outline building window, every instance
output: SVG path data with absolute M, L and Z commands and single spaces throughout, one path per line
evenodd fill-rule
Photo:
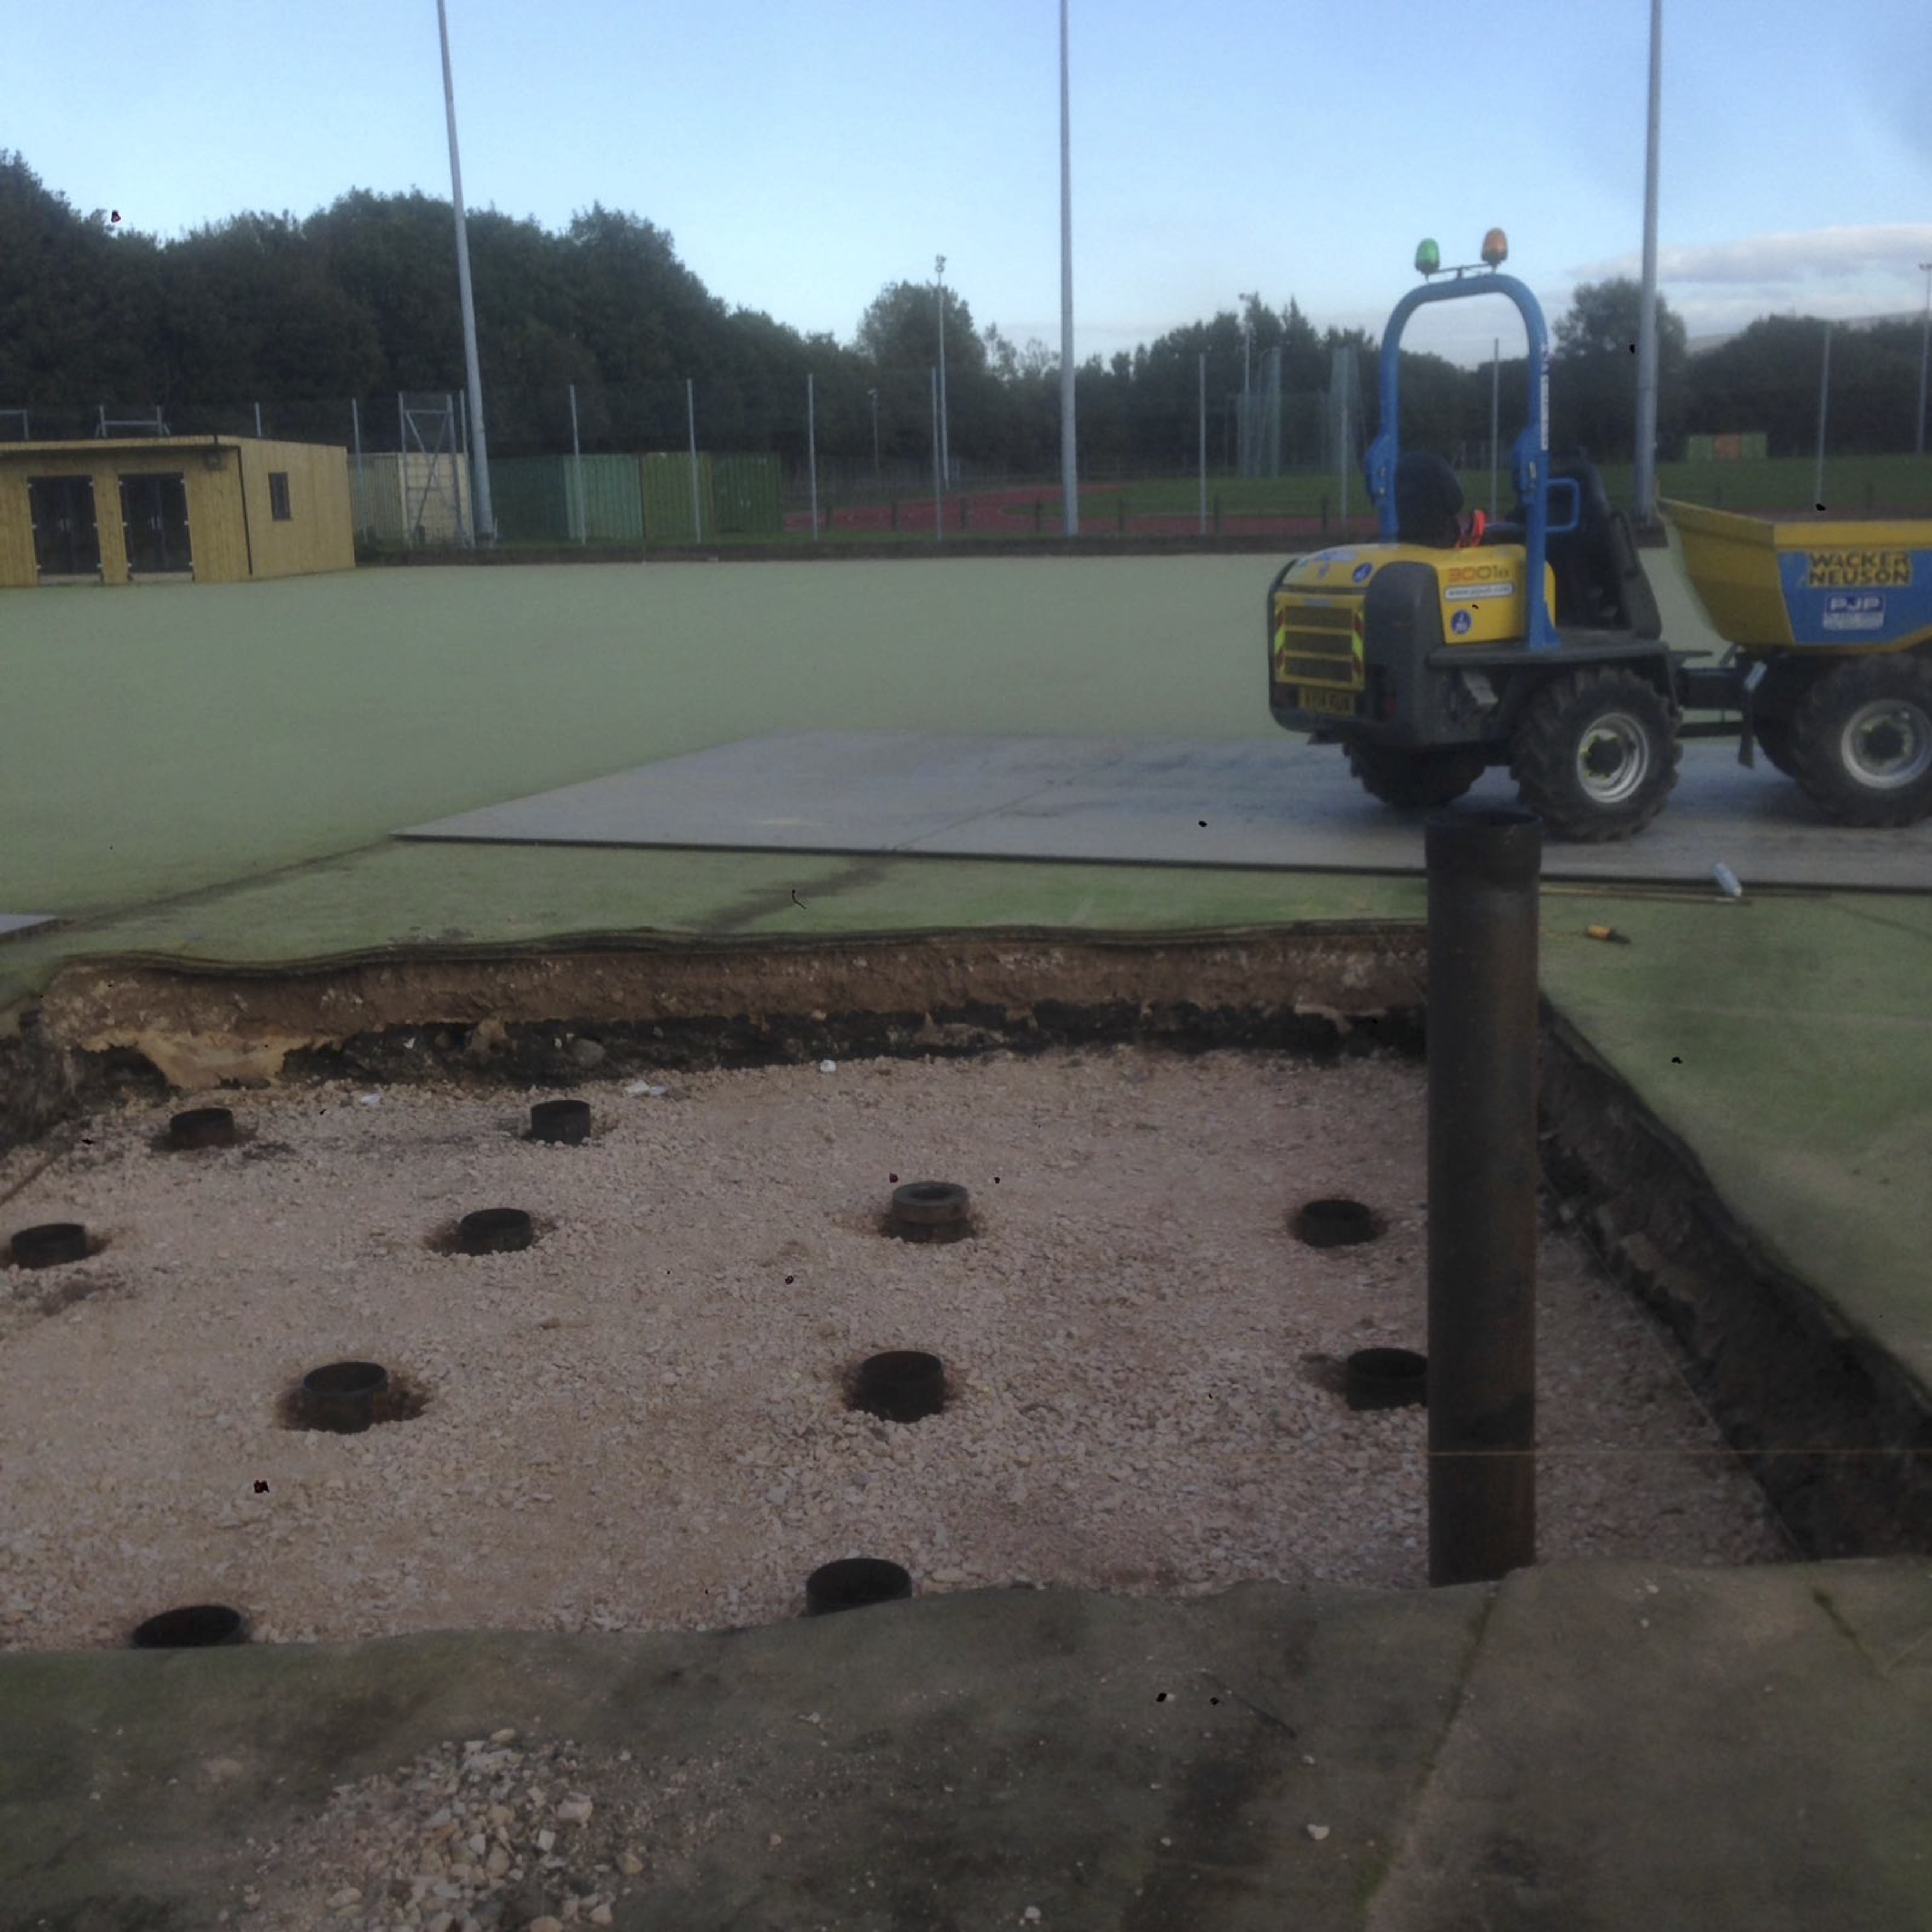
M 268 472 L 268 479 L 272 517 L 274 520 L 287 520 L 292 518 L 289 489 L 289 478 L 286 472 Z

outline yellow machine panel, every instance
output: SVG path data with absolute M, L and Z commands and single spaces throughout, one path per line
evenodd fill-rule
M 1394 542 L 1338 548 L 1306 556 L 1293 562 L 1274 599 L 1274 682 L 1301 687 L 1307 708 L 1320 710 L 1322 693 L 1359 693 L 1364 683 L 1362 616 L 1364 594 L 1378 571 L 1396 562 L 1422 563 L 1436 574 L 1441 592 L 1442 637 L 1449 645 L 1494 646 L 1518 640 L 1524 634 L 1525 549 L 1521 545 L 1493 545 L 1451 550 Z M 1554 571 L 1545 565 L 1546 596 L 1552 610 L 1556 599 Z M 1352 696 L 1334 704 L 1338 714 L 1352 711 Z

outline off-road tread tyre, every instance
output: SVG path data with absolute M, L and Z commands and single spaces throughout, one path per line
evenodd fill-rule
M 1864 657 L 1837 667 L 1813 683 L 1793 711 L 1790 722 L 1791 775 L 1822 813 L 1837 823 L 1859 827 L 1897 827 L 1914 824 L 1932 814 L 1932 767 L 1896 793 L 1874 792 L 1847 773 L 1838 759 L 1838 745 L 1848 713 L 1876 698 L 1904 695 L 1932 716 L 1932 656 L 1919 652 Z
M 1348 747 L 1349 770 L 1370 795 L 1388 805 L 1406 808 L 1432 808 L 1450 803 L 1464 795 L 1483 774 L 1486 762 L 1480 752 L 1456 748 L 1416 751 L 1358 743 Z
M 1553 677 L 1531 699 L 1516 726 L 1510 747 L 1509 768 L 1524 805 L 1542 817 L 1546 832 L 1558 838 L 1587 843 L 1606 842 L 1632 836 L 1656 818 L 1678 782 L 1681 746 L 1676 734 L 1679 709 L 1645 678 L 1630 670 L 1595 665 Z M 1607 711 L 1624 711 L 1648 728 L 1651 762 L 1641 786 L 1630 796 L 1608 806 L 1592 801 L 1576 779 L 1578 742 L 1592 721 Z

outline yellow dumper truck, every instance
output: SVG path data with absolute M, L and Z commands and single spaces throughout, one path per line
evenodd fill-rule
M 1628 527 L 1587 459 L 1552 464 L 1547 445 L 1549 340 L 1540 305 L 1524 284 L 1497 272 L 1507 245 L 1493 230 L 1483 249 L 1485 272 L 1461 268 L 1406 295 L 1392 314 L 1381 355 L 1382 428 L 1366 461 L 1380 539 L 1294 559 L 1274 578 L 1267 603 L 1270 710 L 1282 728 L 1344 746 L 1352 772 L 1373 796 L 1398 806 L 1436 806 L 1462 795 L 1490 766 L 1508 765 L 1523 800 L 1556 837 L 1594 842 L 1628 837 L 1652 820 L 1676 784 L 1682 737 L 1738 736 L 1740 763 L 1754 765 L 1756 745 L 1832 820 L 1860 826 L 1905 826 L 1932 814 L 1932 520 L 1767 521 L 1666 501 L 1694 589 L 1730 651 L 1715 665 L 1669 646 Z M 1499 292 L 1515 302 L 1529 335 L 1528 423 L 1510 453 L 1518 506 L 1506 522 L 1460 521 L 1461 486 L 1441 458 L 1399 448 L 1399 343 L 1407 317 L 1424 304 Z M 1427 242 L 1417 257 L 1426 278 L 1443 272 Z M 1736 717 L 1686 723 L 1685 711 L 1735 712 Z

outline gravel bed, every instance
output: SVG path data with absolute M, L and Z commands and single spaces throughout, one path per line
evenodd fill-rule
M 1402 1588 L 1426 1586 L 1424 1412 L 1351 1412 L 1338 1390 L 1339 1364 L 1356 1348 L 1425 1346 L 1425 1071 L 1411 1062 L 1119 1049 L 683 1074 L 589 1086 L 593 1137 L 577 1148 L 520 1138 L 536 1093 L 332 1086 L 189 1096 L 99 1116 L 66 1155 L 18 1150 L 0 1162 L 0 1231 L 75 1220 L 106 1243 L 85 1262 L 0 1275 L 0 1360 L 10 1394 L 0 1422 L 0 1648 L 120 1645 L 142 1618 L 187 1602 L 232 1603 L 262 1642 L 336 1640 L 434 1628 L 710 1629 L 796 1617 L 813 1568 L 860 1554 L 903 1563 L 921 1592 L 1030 1581 L 1151 1596 L 1210 1594 L 1245 1580 Z M 1570 1236 L 1550 1225 L 1539 1257 L 1539 1555 L 1721 1564 L 1787 1560 L 1790 1547 L 1687 1389 L 1657 1332 Z M 309 1368 L 346 1358 L 380 1360 L 422 1399 L 421 1414 L 347 1437 L 284 1426 L 278 1405 Z M 951 1392 L 944 1414 L 904 1426 L 847 1409 L 843 1378 L 868 1354 L 909 1347 L 943 1357 Z M 909 1244 L 879 1231 L 894 1180 L 954 1180 L 970 1189 L 976 1236 L 953 1244 Z M 472 1258 L 432 1248 L 463 1213 L 502 1204 L 529 1209 L 539 1235 L 526 1252 Z M 1388 1223 L 1372 1244 L 1318 1251 L 1288 1229 L 1301 1202 L 1336 1193 L 1367 1201 Z M 228 1104 L 252 1138 L 228 1150 L 156 1152 L 172 1111 Z

